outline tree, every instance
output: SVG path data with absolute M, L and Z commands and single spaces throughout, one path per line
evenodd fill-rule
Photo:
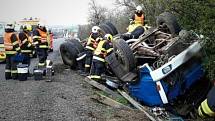
M 106 20 L 106 18 L 107 8 L 102 7 L 97 4 L 96 4 L 95 0 L 91 0 L 89 4 L 89 13 L 88 22 L 93 25 L 99 25 L 101 22 Z

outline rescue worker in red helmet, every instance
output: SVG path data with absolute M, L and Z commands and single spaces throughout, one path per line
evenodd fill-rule
M 40 68 L 44 68 L 46 65 L 46 61 L 48 54 L 48 47 L 47 34 L 47 30 L 45 26 L 46 25 L 44 25 L 40 23 L 37 28 L 33 31 L 33 41 L 35 45 L 37 52 L 37 53 L 39 60 L 38 67 Z
M 112 42 L 113 38 L 111 34 L 107 34 L 104 36 L 104 40 L 103 38 L 97 38 L 99 42 L 97 47 L 95 51 L 94 52 L 92 63 L 92 66 L 91 75 L 88 77 L 97 81 L 100 81 L 101 79 L 101 74 L 104 73 L 105 69 L 105 57 L 109 55 L 113 50 Z
M 206 98 L 201 104 L 198 109 L 198 112 L 199 116 L 203 117 L 201 118 L 211 117 L 215 117 L 215 84 L 209 92 L 207 96 L 207 100 Z
M 93 26 L 92 29 L 92 31 L 88 39 L 87 43 L 85 47 L 85 55 L 86 53 L 85 66 L 84 64 L 85 68 L 85 72 L 87 76 L 90 72 L 91 65 L 92 61 L 93 53 L 96 48 L 98 43 L 96 41 L 97 38 L 103 36 L 101 35 L 101 31 L 100 27 L 96 26 Z
M 17 64 L 18 64 L 14 59 L 16 55 L 16 54 L 20 53 L 21 50 L 19 45 L 19 41 L 17 35 L 14 30 L 15 26 L 13 23 L 7 23 L 5 27 L 4 39 L 4 43 L 6 58 L 5 74 L 5 78 L 6 80 L 11 79 L 17 79 L 18 77 Z
M 22 64 L 25 64 L 30 65 L 30 54 L 32 53 L 33 47 L 33 46 L 30 41 L 30 33 L 32 30 L 32 29 L 31 25 L 23 25 L 23 31 L 19 33 L 20 46 L 22 55 L 24 56 L 24 58 L 22 62 Z

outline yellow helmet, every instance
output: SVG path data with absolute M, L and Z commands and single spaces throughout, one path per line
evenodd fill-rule
M 112 41 L 113 40 L 113 36 L 110 34 L 106 34 L 104 37 L 105 41 L 106 40 Z
M 23 25 L 23 30 L 28 31 L 32 31 L 32 26 L 27 24 L 25 25 Z

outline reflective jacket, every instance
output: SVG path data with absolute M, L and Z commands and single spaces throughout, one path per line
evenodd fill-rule
M 198 109 L 198 112 L 201 117 L 215 117 L 215 85 L 209 92 L 207 97 L 208 98 L 204 100 L 201 104 Z
M 41 48 L 48 48 L 47 36 L 47 32 L 45 31 L 40 30 L 42 29 L 37 29 L 33 31 L 33 41 L 36 46 L 36 47 Z
M 87 43 L 85 48 L 88 50 L 94 51 L 97 47 L 98 43 L 96 42 L 96 38 L 100 36 L 98 35 L 96 35 L 92 33 L 88 39 Z
M 21 45 L 20 44 L 21 52 L 24 53 L 29 53 L 29 55 L 32 51 L 33 47 L 30 41 L 32 40 L 30 40 L 31 38 L 27 33 L 23 32 L 22 32 L 20 33 L 19 34 L 19 38 Z
M 8 54 L 15 54 L 20 51 L 19 41 L 17 36 L 15 32 L 5 32 L 4 37 L 4 43 L 5 53 Z
M 142 25 L 144 24 L 144 15 L 143 14 L 140 16 L 139 17 L 136 13 L 135 16 L 134 20 L 135 24 Z
M 101 40 L 98 44 L 98 46 L 94 52 L 94 54 L 93 59 L 98 60 L 104 62 L 105 62 L 105 57 L 107 56 L 112 52 L 113 48 L 112 43 L 109 41 L 105 40 Z

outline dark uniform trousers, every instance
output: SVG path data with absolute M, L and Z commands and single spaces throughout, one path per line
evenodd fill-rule
M 90 73 L 90 70 L 93 56 L 93 52 L 94 51 L 90 50 L 87 49 L 85 53 L 86 53 L 85 66 L 85 71 L 86 73 Z
M 89 75 L 91 75 L 90 78 L 96 80 L 101 80 L 101 74 L 104 73 L 105 69 L 104 71 L 105 67 L 105 62 L 100 61 L 95 59 L 93 59 L 92 62 L 91 74 Z
M 48 57 L 48 51 L 47 53 L 48 49 L 46 48 L 37 48 L 37 52 L 39 60 L 38 68 L 39 67 L 45 67 L 46 63 L 47 55 Z
M 22 54 L 24 57 L 22 63 L 23 64 L 28 64 L 26 65 L 30 66 L 30 53 L 22 53 Z
M 5 76 L 6 80 L 9 79 L 17 79 L 18 78 L 18 74 L 17 69 L 18 62 L 14 61 L 15 55 L 13 54 L 9 55 L 8 53 L 6 56 L 6 61 L 5 72 Z

